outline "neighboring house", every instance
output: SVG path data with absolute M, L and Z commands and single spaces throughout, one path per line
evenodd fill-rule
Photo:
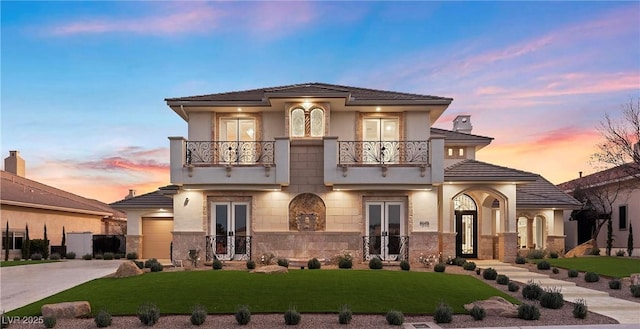
M 314 257 L 326 259 L 347 251 L 363 260 L 378 257 L 385 260 L 417 259 L 421 254 L 512 261 L 521 247 L 564 251 L 563 210 L 577 208 L 581 204 L 538 175 L 475 160 L 475 153 L 491 143 L 492 138 L 471 134 L 470 115 L 457 116 L 451 130 L 432 128 L 433 123 L 443 114 L 453 99 L 448 98 L 316 83 L 187 97 L 166 99 L 168 106 L 188 123 L 188 137 L 170 137 L 171 188 L 162 192 L 173 196 L 173 258 L 186 260 L 189 250 L 201 250 L 208 260 L 258 258 L 264 254 L 304 260 Z M 144 245 L 145 236 L 141 216 L 128 216 L 128 247 Z
M 592 205 L 598 213 L 605 213 L 604 217 L 607 217 L 606 213 L 611 213 L 613 241 L 612 255 L 618 250 L 627 250 L 627 241 L 629 234 L 629 227 L 633 223 L 635 247 L 632 255 L 639 256 L 640 234 L 640 183 L 639 171 L 637 165 L 626 164 L 588 175 L 557 185 L 562 191 L 573 195 L 578 190 L 577 195 L 581 192 L 585 199 L 592 199 L 590 203 L 583 199 L 585 206 Z M 567 247 L 572 248 L 591 239 L 594 222 L 583 220 L 578 221 L 571 217 L 571 212 L 565 212 L 565 230 Z M 605 251 L 607 236 L 607 224 L 604 224 L 598 236 L 597 244 L 603 255 Z
M 122 234 L 122 228 L 126 227 L 124 223 L 124 214 L 99 201 L 85 198 L 29 179 L 25 178 L 25 161 L 20 156 L 18 151 L 10 151 L 10 156 L 5 159 L 5 171 L 1 171 L 0 213 L 2 234 L 2 255 L 4 255 L 6 223 L 9 222 L 10 246 L 10 260 L 21 255 L 21 251 L 25 236 L 25 230 L 28 223 L 29 239 L 44 239 L 44 225 L 47 227 L 47 237 L 50 242 L 50 246 L 61 246 L 63 226 L 66 234 L 77 232 L 90 232 L 94 234 Z

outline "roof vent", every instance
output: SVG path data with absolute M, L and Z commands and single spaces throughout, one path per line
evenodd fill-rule
M 453 131 L 469 134 L 471 133 L 473 126 L 472 128 L 471 122 L 470 115 L 458 115 L 453 121 Z

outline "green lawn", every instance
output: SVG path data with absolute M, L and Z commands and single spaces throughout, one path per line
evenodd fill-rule
M 39 264 L 55 262 L 59 262 L 59 260 L 22 260 L 18 261 L 0 261 L 0 267 L 8 267 L 15 266 L 28 265 Z
M 134 314 L 141 303 L 148 301 L 157 304 L 163 314 L 189 314 L 195 303 L 205 305 L 209 313 L 233 313 L 238 305 L 247 304 L 253 313 L 282 313 L 291 305 L 303 312 L 336 312 L 341 304 L 349 304 L 354 313 L 385 313 L 392 309 L 399 310 L 407 314 L 432 314 L 440 301 L 444 301 L 451 305 L 456 313 L 464 313 L 463 304 L 493 296 L 501 296 L 517 304 L 517 300 L 471 276 L 429 272 L 380 271 L 368 270 L 293 270 L 286 274 L 253 274 L 243 271 L 217 271 L 162 272 L 121 279 L 107 278 L 94 280 L 11 312 L 10 316 L 38 315 L 43 304 L 68 301 L 89 300 L 94 314 L 104 307 L 114 315 Z
M 620 257 L 613 256 L 609 257 L 605 256 L 595 256 L 593 257 L 585 257 L 546 259 L 552 266 L 568 269 L 573 269 L 584 272 L 595 272 L 601 275 L 613 277 L 627 277 L 634 273 L 640 273 L 640 259 L 636 258 Z

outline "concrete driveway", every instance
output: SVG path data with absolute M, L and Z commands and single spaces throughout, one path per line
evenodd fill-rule
M 0 310 L 10 311 L 37 301 L 85 282 L 111 274 L 115 272 L 123 260 L 83 260 L 68 260 L 60 262 L 0 268 Z

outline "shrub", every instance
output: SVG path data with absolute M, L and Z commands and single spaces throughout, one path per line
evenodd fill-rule
M 124 254 L 120 253 L 115 253 L 114 255 L 114 259 L 118 260 L 122 258 L 124 258 Z
M 544 291 L 543 290 L 538 284 L 531 281 L 529 281 L 523 288 L 522 295 L 525 299 L 532 300 L 538 300 Z
M 277 260 L 277 264 L 280 266 L 289 268 L 289 260 L 285 258 L 280 258 Z
M 519 306 L 517 310 L 518 312 L 518 318 L 526 320 L 538 320 L 540 317 L 540 312 L 537 306 L 531 304 L 525 303 L 524 303 Z
M 352 318 L 352 312 L 349 307 L 348 305 L 342 305 L 339 311 L 338 318 L 339 323 L 342 324 L 348 324 L 351 322 Z
M 341 257 L 338 262 L 338 267 L 342 269 L 351 269 L 353 265 L 352 259 L 348 258 Z
M 31 255 L 35 254 L 36 253 L 40 254 L 42 258 L 40 259 L 47 259 L 49 256 L 49 241 L 44 239 L 30 239 L 29 242 L 29 251 Z M 26 260 L 27 256 L 25 256 Z
M 492 268 L 488 268 L 483 271 L 483 278 L 486 280 L 496 280 L 498 275 L 496 270 Z
M 599 256 L 600 254 L 600 249 L 597 247 L 595 247 L 591 249 L 590 254 L 591 255 Z
M 21 261 L 22 260 L 21 256 L 17 256 L 12 259 L 15 261 Z
M 100 310 L 96 315 L 94 319 L 95 324 L 98 328 L 102 328 L 111 326 L 112 322 L 112 317 L 110 313 L 108 311 L 104 310 Z
M 85 260 L 92 260 L 93 258 L 94 257 L 90 254 L 86 254 L 82 256 L 82 259 Z
M 60 260 L 61 258 L 60 254 L 58 253 L 55 253 L 51 254 L 51 255 L 49 259 L 52 260 Z
M 190 320 L 192 324 L 198 326 L 202 325 L 205 321 L 207 316 L 207 312 L 205 307 L 201 305 L 197 304 L 193 307 L 191 317 L 190 315 Z
M 241 305 L 236 311 L 234 315 L 237 323 L 240 325 L 246 325 L 250 322 L 251 318 L 251 313 L 247 305 Z
M 462 265 L 463 269 L 465 270 L 472 271 L 476 269 L 476 265 L 475 262 L 466 262 L 466 263 Z
M 284 316 L 285 324 L 288 325 L 296 325 L 300 323 L 301 317 L 300 313 L 297 311 L 295 307 L 289 307 L 289 309 L 285 312 Z
M 558 268 L 554 267 L 552 269 L 552 273 L 555 274 L 559 274 L 560 270 Z
M 597 273 L 593 272 L 586 272 L 584 278 L 586 282 L 598 282 L 599 280 L 599 276 Z
M 400 268 L 405 271 L 409 271 L 410 269 L 410 263 L 406 260 L 402 260 L 400 263 Z
M 520 288 L 519 285 L 514 282 L 509 282 L 508 285 L 508 290 L 511 292 L 517 292 L 519 289 Z
M 56 318 L 51 316 L 48 316 L 43 318 L 43 321 L 45 328 L 54 328 L 56 325 Z
M 452 320 L 453 311 L 451 307 L 447 304 L 443 302 L 440 302 L 436 308 L 436 309 L 434 313 L 434 321 L 437 323 L 450 323 Z
M 139 269 L 144 269 L 144 263 L 141 261 L 133 260 L 133 262 L 137 265 Z
M 99 260 L 103 259 L 103 254 L 95 254 L 94 258 L 97 260 L 101 259 Z
M 153 263 L 157 263 L 159 261 L 155 258 L 150 258 L 152 259 L 147 259 L 144 263 L 144 267 L 147 268 L 151 268 L 151 267 Z
M 613 279 L 609 281 L 609 288 L 612 289 L 617 290 L 621 289 L 621 281 L 618 279 Z
M 569 270 L 568 271 L 568 277 L 573 278 L 578 277 L 579 273 L 577 270 L 571 269 Z
M 481 269 L 480 268 L 476 268 L 475 272 L 476 272 L 477 275 L 480 275 L 481 273 Z
M 459 257 L 457 257 L 452 261 L 453 265 L 459 266 L 463 266 L 467 261 L 466 259 Z
M 532 250 L 527 254 L 527 258 L 532 259 L 543 259 L 545 255 L 545 253 L 543 250 L 539 250 L 535 249 L 537 250 Z
M 32 254 L 30 258 L 31 260 L 35 260 L 38 261 L 43 259 L 42 254 L 38 253 L 33 253 L 35 254 Z
M 247 260 L 246 265 L 247 269 L 251 270 L 255 269 L 256 265 L 254 261 L 252 260 Z
M 313 258 L 309 260 L 307 265 L 309 269 L 319 269 L 321 268 L 321 264 L 320 262 L 317 258 Z
M 573 311 L 573 315 L 575 318 L 584 319 L 587 317 L 588 312 L 588 308 L 585 300 L 581 298 L 575 301 Z
M 640 297 L 640 284 L 635 284 L 637 285 L 631 285 L 630 288 L 631 293 L 633 297 Z
M 152 326 L 158 322 L 160 315 L 160 310 L 155 304 L 148 302 L 139 305 L 137 312 L 137 315 L 142 324 L 148 326 Z
M 500 274 L 500 275 L 497 276 L 496 281 L 498 284 L 503 285 L 507 285 L 509 283 L 509 279 L 508 276 Z
M 150 271 L 153 272 L 159 272 L 163 271 L 164 268 L 163 265 L 158 262 L 155 262 L 151 264 Z
M 545 308 L 553 309 L 557 309 L 561 308 L 564 304 L 563 295 L 560 288 L 551 288 L 544 291 L 540 297 L 540 305 Z
M 139 259 L 138 258 L 138 256 L 136 252 L 130 252 L 132 253 L 127 253 L 126 255 L 126 259 L 131 260 Z
M 113 260 L 115 255 L 113 254 L 115 253 L 109 252 L 105 252 L 103 255 L 103 259 L 106 260 Z
M 436 263 L 438 264 L 434 265 L 434 271 L 437 272 L 441 272 L 439 273 L 445 272 L 446 268 L 446 265 L 443 263 Z
M 483 320 L 486 316 L 486 312 L 484 308 L 476 305 L 470 310 L 470 314 L 476 321 Z
M 404 315 L 403 313 L 399 311 L 391 310 L 386 315 L 386 320 L 389 325 L 400 326 L 404 323 Z
M 621 249 L 616 251 L 616 256 L 623 257 L 621 256 L 625 256 L 625 251 Z
M 549 270 L 551 267 L 550 263 L 548 261 L 544 260 L 537 263 L 537 269 L 540 270 Z
M 549 253 L 549 257 L 554 259 L 558 258 L 559 255 L 558 254 L 556 251 L 552 251 Z
M 383 264 L 379 257 L 374 257 L 370 259 L 369 264 L 369 268 L 372 269 L 381 269 L 383 268 Z
M 75 259 L 76 257 L 76 253 L 74 252 L 68 252 L 65 254 L 65 258 L 68 259 Z
M 518 255 L 515 260 L 515 263 L 518 264 L 525 264 L 526 262 L 526 258 L 519 255 Z
M 212 263 L 212 266 L 213 270 L 218 270 L 222 269 L 223 265 L 221 261 L 217 259 L 214 259 Z

